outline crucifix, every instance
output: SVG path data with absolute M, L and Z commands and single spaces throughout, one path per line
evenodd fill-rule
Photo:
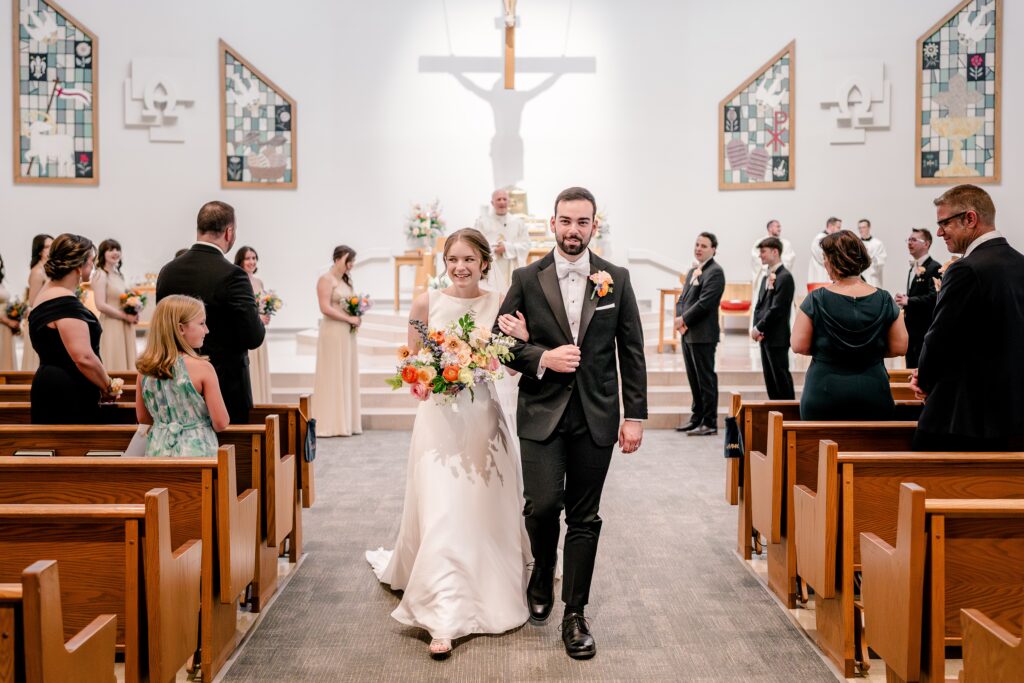
M 517 22 L 517 17 L 515 13 L 516 7 L 516 0 L 503 0 L 505 10 L 504 19 L 505 36 L 504 49 L 504 88 L 508 90 L 514 89 L 515 71 L 515 30 Z

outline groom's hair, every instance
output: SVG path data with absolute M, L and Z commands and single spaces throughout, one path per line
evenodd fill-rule
M 554 215 L 558 215 L 558 204 L 564 201 L 571 201 L 582 200 L 589 201 L 592 206 L 592 220 L 596 213 L 596 201 L 592 193 L 584 187 L 571 187 L 564 190 L 557 196 L 554 206 Z

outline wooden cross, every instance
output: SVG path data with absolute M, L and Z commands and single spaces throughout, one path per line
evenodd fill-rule
M 505 11 L 504 19 L 505 29 L 504 72 L 504 89 L 514 89 L 515 71 L 515 38 L 516 16 L 515 12 L 516 6 L 516 0 L 503 0 Z

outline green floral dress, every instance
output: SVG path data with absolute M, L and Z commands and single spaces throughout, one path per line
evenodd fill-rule
M 153 424 L 148 433 L 146 456 L 212 457 L 217 455 L 218 442 L 204 398 L 193 385 L 185 365 L 183 356 L 179 356 L 174 368 L 174 376 L 168 380 L 144 375 L 141 387 L 144 403 L 153 420 Z

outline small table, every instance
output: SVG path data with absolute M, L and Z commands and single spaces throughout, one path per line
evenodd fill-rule
M 418 268 L 423 262 L 423 255 L 419 252 L 408 252 L 403 254 L 394 256 L 394 311 L 399 313 L 400 268 L 404 266 L 413 266 Z
M 680 342 L 675 336 L 675 316 L 673 312 L 672 324 L 670 331 L 670 338 L 664 338 L 665 318 L 665 301 L 666 297 L 670 297 L 673 307 L 675 302 L 682 293 L 682 289 L 672 289 L 662 288 L 658 290 L 660 294 L 659 305 L 659 337 L 657 349 L 658 354 L 662 353 L 665 345 L 670 345 L 673 351 L 677 350 L 677 346 Z

